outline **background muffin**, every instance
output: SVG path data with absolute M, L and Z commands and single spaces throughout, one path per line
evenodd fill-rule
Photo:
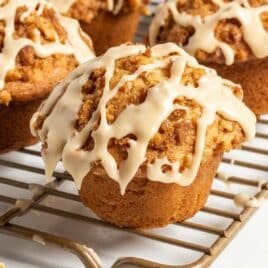
M 268 113 L 268 49 L 266 44 L 268 40 L 268 6 L 267 1 L 263 0 L 259 1 L 255 0 L 237 1 L 195 0 L 188 1 L 178 0 L 169 0 L 159 6 L 150 28 L 150 44 L 160 43 L 170 41 L 184 47 L 186 51 L 198 58 L 199 61 L 211 67 L 215 68 L 220 75 L 242 85 L 244 92 L 244 100 L 249 107 L 257 114 L 263 114 Z
M 94 55 L 92 48 L 90 39 L 85 35 L 79 27 L 78 23 L 74 20 L 61 16 L 56 9 L 42 1 L 22 1 L 8 0 L 1 4 L 0 9 L 0 124 L 1 128 L 0 135 L 0 153 L 5 152 L 13 149 L 17 149 L 36 142 L 36 138 L 32 137 L 29 128 L 29 122 L 34 112 L 56 84 L 60 81 L 81 62 L 91 59 Z
M 144 13 L 146 5 L 150 0 L 75 0 L 68 1 L 64 0 L 47 0 L 56 5 L 62 13 L 66 14 L 80 21 L 81 26 L 90 36 L 92 38 L 97 55 L 104 53 L 109 48 L 132 40 L 136 31 L 139 19 L 142 12 Z
M 61 158 L 65 168 L 73 176 L 78 187 L 83 202 L 104 219 L 121 227 L 155 227 L 186 219 L 203 207 L 210 191 L 211 184 L 221 159 L 222 153 L 240 146 L 241 142 L 254 136 L 255 124 L 255 115 L 241 102 L 242 92 L 240 87 L 217 76 L 214 71 L 203 67 L 176 45 L 169 43 L 150 48 L 140 45 L 124 45 L 110 49 L 102 56 L 78 68 L 58 87 L 35 115 L 32 122 L 32 131 L 43 143 L 42 155 L 46 165 L 46 174 L 50 178 L 57 163 Z

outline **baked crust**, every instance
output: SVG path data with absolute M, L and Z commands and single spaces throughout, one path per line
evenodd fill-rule
M 89 23 L 83 22 L 85 21 L 80 21 L 80 25 L 85 32 L 90 35 L 93 41 L 96 53 L 96 55 L 100 55 L 104 53 L 107 49 L 127 42 L 132 41 L 136 31 L 141 13 L 139 9 L 135 9 L 130 12 L 125 13 L 121 13 L 116 16 L 107 11 L 103 11 L 98 14 L 98 16 Z
M 125 195 L 121 196 L 119 185 L 102 172 L 91 173 L 86 176 L 81 187 L 80 196 L 83 203 L 94 211 L 98 216 L 107 221 L 120 227 L 147 228 L 153 228 L 162 227 L 168 224 L 176 222 L 181 222 L 188 218 L 192 217 L 196 213 L 203 208 L 208 198 L 213 180 L 221 160 L 222 153 L 216 152 L 200 165 L 199 171 L 193 183 L 189 186 L 185 187 L 175 184 L 166 184 L 159 182 L 154 182 L 147 180 L 143 173 L 133 179 L 128 186 Z
M 46 96 L 41 97 L 43 98 L 38 98 L 25 102 L 15 102 L 13 101 L 7 106 L 0 105 L 0 123 L 1 127 L 0 136 L 0 154 L 25 147 L 25 146 L 29 146 L 38 142 L 37 138 L 32 136 L 30 132 L 29 123 L 33 114 L 38 108 Z

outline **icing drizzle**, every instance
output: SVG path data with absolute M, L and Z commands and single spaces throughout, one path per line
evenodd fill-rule
M 77 0 L 47 0 L 47 1 L 52 3 L 53 4 L 63 13 L 67 13 L 70 9 L 72 6 Z M 116 4 L 114 0 L 106 0 L 107 4 L 107 7 L 109 11 L 114 13 L 116 16 L 120 12 L 123 6 L 124 2 L 124 0 L 118 0 Z
M 234 202 L 237 207 L 246 208 L 255 208 L 260 207 L 263 203 L 264 199 L 254 197 L 254 196 L 249 195 L 245 193 L 239 193 L 241 194 L 237 194 L 234 199 Z
M 72 6 L 76 1 L 77 0 L 46 0 L 51 3 L 59 9 L 59 11 L 63 13 L 67 13 Z
M 0 90 L 4 88 L 6 74 L 11 70 L 15 68 L 16 62 L 16 57 L 21 50 L 22 49 L 27 46 L 33 46 L 36 56 L 43 58 L 56 54 L 61 54 L 74 55 L 79 63 L 84 62 L 94 57 L 94 53 L 89 47 L 83 39 L 83 37 L 87 38 L 80 29 L 78 22 L 72 19 L 63 16 L 50 4 L 43 0 L 10 0 L 7 4 L 0 8 L 0 20 L 4 21 L 5 25 L 5 30 L 4 45 L 1 53 L 0 54 Z M 38 15 L 42 14 L 45 8 L 53 9 L 55 13 L 56 18 L 67 33 L 67 42 L 63 44 L 60 42 L 57 34 L 55 31 L 55 41 L 50 43 L 42 44 L 40 38 L 41 33 L 37 30 L 35 32 L 34 41 L 28 38 L 23 37 L 19 38 L 14 38 L 15 24 L 15 19 L 17 8 L 25 6 L 27 10 L 21 15 L 20 20 L 23 22 L 30 14 L 35 13 Z
M 49 98 L 34 116 L 31 123 L 32 133 L 40 138 L 43 143 L 47 145 L 43 150 L 42 154 L 46 167 L 46 175 L 50 178 L 58 162 L 61 158 L 65 168 L 74 178 L 79 189 L 83 179 L 91 169 L 91 163 L 99 160 L 110 178 L 119 183 L 123 195 L 128 184 L 133 178 L 141 165 L 146 159 L 146 152 L 149 142 L 158 130 L 165 119 L 175 110 L 179 108 L 173 101 L 181 96 L 194 100 L 203 107 L 203 113 L 198 122 L 194 157 L 192 167 L 180 173 L 178 162 L 172 163 L 166 158 L 157 160 L 153 163 L 147 165 L 147 173 L 148 179 L 165 183 L 177 183 L 181 185 L 190 185 L 196 176 L 203 156 L 207 127 L 213 123 L 217 113 L 230 120 L 239 122 L 245 133 L 247 139 L 253 138 L 255 133 L 255 125 L 256 119 L 254 115 L 241 100 L 236 97 L 230 89 L 234 84 L 217 76 L 216 71 L 204 67 L 205 74 L 199 81 L 198 87 L 182 84 L 181 80 L 186 66 L 200 67 L 195 59 L 186 53 L 176 45 L 171 43 L 167 43 L 151 47 L 151 54 L 155 61 L 141 66 L 133 74 L 123 76 L 114 88 L 110 89 L 110 82 L 115 70 L 115 60 L 122 58 L 146 52 L 145 45 L 124 45 L 110 49 L 102 56 L 82 65 L 65 79 L 60 85 L 56 87 Z M 121 86 L 129 81 L 133 81 L 142 73 L 166 66 L 172 64 L 170 78 L 158 84 L 151 88 L 145 101 L 139 105 L 130 105 L 123 110 L 113 124 L 108 124 L 106 117 L 106 105 L 118 92 Z M 105 84 L 102 97 L 96 110 L 87 124 L 80 133 L 74 127 L 83 99 L 82 88 L 92 71 L 101 67 L 105 67 Z M 120 139 L 130 134 L 135 135 L 138 139 L 129 143 L 128 158 L 122 162 L 118 168 L 115 160 L 108 151 L 108 144 L 111 138 Z M 86 151 L 81 149 L 90 134 L 94 141 L 94 147 L 92 151 Z M 41 129 L 35 129 L 36 121 L 40 116 L 45 118 Z M 161 168 L 165 163 L 172 167 L 171 171 L 164 173 Z M 101 118 L 98 129 L 92 130 L 97 121 Z
M 190 26 L 194 28 L 195 30 L 194 34 L 189 38 L 188 44 L 183 48 L 193 56 L 200 49 L 209 53 L 214 52 L 216 48 L 220 48 L 222 51 L 225 58 L 225 62 L 228 66 L 234 63 L 235 53 L 230 45 L 217 39 L 215 35 L 215 30 L 218 24 L 222 20 L 236 18 L 241 24 L 244 39 L 256 57 L 261 58 L 268 56 L 268 46 L 266 45 L 268 41 L 268 34 L 263 25 L 260 16 L 263 12 L 268 12 L 268 4 L 258 7 L 252 7 L 247 0 L 234 0 L 230 2 L 225 2 L 222 0 L 212 0 L 212 2 L 220 8 L 213 14 L 203 18 L 198 15 L 193 16 L 184 12 L 179 12 L 176 6 L 178 0 L 168 0 L 168 1 L 159 5 L 157 9 L 155 18 L 154 18 L 150 27 L 150 32 L 149 36 L 150 44 L 153 45 L 157 43 L 157 38 L 159 34 L 161 26 L 165 25 L 165 21 L 168 17 L 171 14 L 176 24 L 186 27 Z

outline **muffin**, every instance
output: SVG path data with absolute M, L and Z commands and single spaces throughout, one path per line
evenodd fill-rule
M 76 21 L 60 15 L 58 11 L 49 4 L 41 0 L 35 1 L 22 0 L 18 1 L 15 0 L 1 1 L 0 8 L 0 108 L 0 153 L 8 152 L 34 143 L 38 140 L 32 136 L 28 125 L 33 114 L 42 102 L 58 82 L 65 78 L 67 74 L 77 67 L 78 64 L 90 59 L 94 56 L 92 49 L 91 41 L 81 29 Z
M 146 6 L 149 0 L 76 0 L 47 0 L 56 5 L 62 13 L 79 20 L 80 24 L 84 31 L 88 33 L 92 39 L 97 55 L 104 53 L 110 47 L 119 45 L 128 41 L 132 41 L 138 24 L 141 13 L 146 12 Z
M 57 86 L 49 98 L 36 113 L 31 123 L 32 133 L 40 139 L 43 145 L 42 154 L 46 168 L 46 175 L 50 178 L 57 163 L 61 159 L 66 170 L 74 179 L 79 190 L 82 201 L 103 219 L 121 227 L 132 227 L 147 228 L 163 226 L 169 223 L 186 220 L 204 206 L 210 191 L 213 179 L 224 152 L 239 147 L 241 143 L 254 137 L 256 117 L 242 101 L 242 92 L 241 87 L 219 77 L 214 70 L 199 65 L 195 59 L 187 54 L 175 44 L 167 43 L 148 48 L 143 45 L 122 45 L 108 50 L 104 55 L 81 66 L 75 71 L 61 84 Z
M 150 44 L 153 45 L 157 43 L 174 42 L 182 47 L 189 53 L 197 57 L 200 62 L 217 70 L 218 74 L 225 78 L 242 85 L 244 92 L 244 102 L 258 115 L 268 113 L 268 49 L 267 45 L 268 39 L 268 2 L 265 0 L 252 0 L 238 1 L 194 0 L 189 1 L 177 0 L 168 0 L 157 8 L 156 15 L 150 27 Z

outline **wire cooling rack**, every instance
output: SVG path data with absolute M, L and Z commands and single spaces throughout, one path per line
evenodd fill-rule
M 238 209 L 234 204 L 234 199 L 239 192 L 246 192 L 261 199 L 267 197 L 268 191 L 268 148 L 268 125 L 268 117 L 263 117 L 258 120 L 256 140 L 238 150 L 226 155 L 215 180 L 207 205 L 194 217 L 182 223 L 172 224 L 165 228 L 153 230 L 119 229 L 99 219 L 87 209 L 83 208 L 71 178 L 60 165 L 54 175 L 55 180 L 48 184 L 44 184 L 43 176 L 44 172 L 38 146 L 26 149 L 6 155 L 0 156 L 0 233 L 16 238 L 30 241 L 48 247 L 55 246 L 69 251 L 77 256 L 85 267 L 198 267 L 208 267 L 218 256 L 253 215 L 257 208 Z M 48 221 L 48 216 L 59 218 L 64 231 L 46 231 L 43 227 Z M 142 20 L 136 37 L 136 41 L 142 41 L 146 35 L 146 28 L 148 24 L 148 18 Z M 84 241 L 83 236 L 90 232 L 89 238 Z M 102 245 L 102 240 L 109 244 L 108 248 Z M 154 9 L 157 1 L 153 1 L 152 8 Z M 83 234 L 78 236 L 80 228 Z M 157 255 L 153 252 L 165 252 Z M 98 256 L 96 252 L 102 251 Z

